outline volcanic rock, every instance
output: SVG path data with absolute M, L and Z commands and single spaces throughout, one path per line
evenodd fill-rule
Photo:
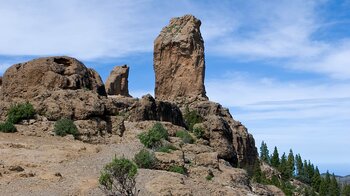
M 100 95 L 106 95 L 105 88 L 99 75 L 93 70 L 88 68 L 81 62 L 74 58 L 63 56 L 54 57 L 40 58 L 28 62 L 16 64 L 10 67 L 3 76 L 3 85 L 2 89 L 3 97 L 8 100 L 15 98 L 30 99 L 42 94 L 47 91 L 52 91 L 62 89 L 68 89 L 72 90 L 83 89 L 88 91 L 92 91 Z
M 248 131 L 245 126 L 242 125 L 241 122 L 234 120 L 230 113 L 228 109 L 223 107 L 219 104 L 214 102 L 208 101 L 198 101 L 188 104 L 184 104 L 181 110 L 184 111 L 189 108 L 190 110 L 195 111 L 204 119 L 204 121 L 201 126 L 204 126 L 205 134 L 204 136 L 208 139 L 211 146 L 215 148 L 219 153 L 219 157 L 224 159 L 230 162 L 231 164 L 236 165 L 237 163 L 241 166 L 250 166 L 254 164 L 258 156 L 257 150 L 255 146 L 255 141 L 252 135 L 248 133 Z M 195 126 L 200 125 L 196 124 Z
M 155 87 L 155 95 L 156 99 L 165 100 L 185 99 L 198 97 L 207 99 L 204 84 L 205 69 L 204 50 L 204 42 L 201 35 L 200 30 L 201 21 L 190 15 L 184 15 L 186 16 L 171 19 L 169 25 L 163 28 L 159 35 L 154 42 L 154 67 L 156 80 Z
M 175 125 L 184 126 L 185 126 L 182 116 L 181 110 L 174 104 L 172 103 L 161 101 L 156 100 L 150 95 L 146 95 L 142 97 L 142 99 L 135 103 L 132 108 L 131 111 L 130 118 L 129 116 L 130 121 L 136 121 L 153 120 L 170 122 Z
M 116 66 L 111 72 L 106 82 L 106 90 L 108 95 L 120 95 L 130 97 L 128 89 L 128 83 L 129 67 L 126 65 L 122 65 L 124 66 Z

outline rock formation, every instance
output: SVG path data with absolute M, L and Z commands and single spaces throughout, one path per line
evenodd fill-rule
M 256 165 L 258 156 L 253 136 L 249 134 L 246 127 L 232 117 L 229 110 L 216 103 L 209 101 L 205 94 L 204 79 L 205 72 L 204 53 L 204 43 L 199 30 L 201 22 L 193 16 L 188 15 L 172 19 L 169 25 L 165 27 L 155 41 L 154 64 L 156 79 L 155 98 L 148 94 L 139 99 L 131 98 L 128 91 L 128 69 L 127 65 L 114 67 L 107 81 L 106 90 L 98 73 L 71 57 L 53 57 L 41 58 L 11 66 L 4 74 L 0 93 L 0 121 L 5 121 L 11 104 L 27 101 L 33 105 L 36 113 L 35 119 L 25 120 L 15 125 L 20 135 L 40 136 L 40 141 L 53 140 L 51 136 L 55 121 L 64 118 L 72 119 L 79 132 L 77 139 L 90 143 L 96 143 L 99 148 L 105 148 L 101 151 L 96 148 L 94 155 L 89 154 L 85 147 L 78 150 L 74 150 L 74 154 L 79 154 L 79 159 L 65 163 L 70 156 L 64 156 L 65 160 L 54 166 L 61 165 L 65 178 L 51 186 L 61 185 L 68 189 L 58 188 L 59 194 L 70 195 L 83 192 L 72 191 L 72 185 L 92 190 L 94 194 L 88 195 L 102 195 L 99 188 L 72 182 L 77 179 L 82 182 L 91 176 L 83 176 L 88 168 L 95 182 L 100 173 L 95 169 L 114 156 L 131 158 L 144 147 L 140 141 L 139 134 L 150 130 L 156 123 L 160 123 L 167 129 L 169 137 L 161 141 L 163 147 L 172 146 L 169 152 L 153 149 L 147 149 L 154 153 L 157 162 L 153 169 L 140 169 L 137 179 L 141 189 L 139 195 L 284 195 L 278 188 L 250 182 L 248 172 L 234 166 L 239 166 L 247 170 Z M 192 124 L 194 128 L 191 133 L 189 123 L 192 118 L 185 115 L 192 111 L 200 119 Z M 186 140 L 178 136 L 179 131 L 187 133 L 192 140 Z M 15 186 L 10 183 L 0 183 L 0 189 L 7 191 L 9 186 Z M 183 169 L 186 175 L 169 172 L 173 168 Z M 45 185 L 35 190 L 41 193 L 49 186 Z M 69 165 L 74 166 L 74 170 L 66 170 Z M 5 167 L 1 166 L 0 175 L 9 173 L 1 173 Z M 42 172 L 40 167 L 31 169 Z M 98 145 L 102 143 L 108 143 L 113 145 Z M 72 145 L 66 145 L 70 147 L 61 149 L 71 149 Z M 32 189 L 19 187 L 26 191 Z M 80 156 L 86 157 L 80 162 Z M 29 179 L 30 184 L 37 184 Z M 121 96 L 105 96 L 108 95 L 123 95 Z M 200 137 L 195 130 L 200 131 Z M 52 160 L 44 161 L 49 164 Z M 73 137 L 71 142 L 75 145 Z M 34 181 L 40 183 L 45 181 Z
M 91 69 L 86 68 L 81 62 L 71 57 L 60 56 L 58 57 L 52 57 L 35 59 L 31 61 L 14 65 L 7 69 L 3 76 L 3 84 L 2 91 L 4 98 L 12 99 L 15 98 L 30 99 L 43 94 L 48 91 L 52 91 L 62 89 L 72 89 L 70 90 L 82 89 L 96 92 L 100 95 L 106 95 L 105 88 L 101 79 L 98 73 Z
M 106 85 L 106 90 L 108 95 L 120 95 L 130 97 L 128 89 L 128 83 L 129 67 L 126 65 L 122 65 L 124 66 L 116 66 L 111 72 L 106 82 L 105 87 Z
M 162 29 L 161 34 L 154 40 L 154 68 L 156 81 L 155 86 L 155 95 L 156 99 L 165 100 L 185 99 L 198 97 L 207 99 L 204 84 L 205 69 L 204 50 L 204 43 L 200 31 L 201 21 L 190 15 L 184 15 L 186 16 L 171 19 L 170 24 Z
M 1 92 L 2 84 L 2 77 L 0 75 L 0 90 Z

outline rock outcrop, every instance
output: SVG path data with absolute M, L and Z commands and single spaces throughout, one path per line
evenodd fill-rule
M 106 85 L 106 90 L 108 95 L 118 95 L 130 97 L 128 87 L 128 83 L 129 67 L 126 65 L 122 65 L 124 66 L 116 66 L 111 72 L 106 82 L 105 87 Z
M 241 124 L 241 122 L 234 120 L 229 111 L 229 110 L 223 107 L 219 104 L 214 102 L 208 101 L 197 101 L 192 103 L 184 104 L 182 108 L 182 111 L 188 110 L 195 111 L 202 117 L 204 122 L 197 125 L 203 127 L 205 131 L 205 136 L 209 141 L 210 145 L 216 149 L 219 153 L 219 157 L 229 161 L 232 165 L 249 166 L 253 165 L 257 159 L 258 155 L 253 136 L 249 134 L 245 126 Z
M 240 122 L 234 120 L 228 110 L 224 108 L 219 104 L 209 101 L 205 93 L 204 80 L 205 72 L 204 43 L 200 31 L 201 21 L 190 15 L 171 19 L 170 24 L 162 29 L 161 33 L 156 39 L 154 43 L 154 69 L 156 78 L 155 95 L 157 100 L 169 100 L 176 103 L 182 109 L 183 114 L 186 107 L 199 113 L 204 120 L 199 126 L 203 128 L 205 132 L 205 138 L 209 143 L 218 153 L 219 158 L 224 159 L 234 165 L 238 165 L 242 166 L 249 165 L 253 165 L 257 158 L 257 152 L 254 139 Z
M 0 92 L 2 88 L 2 77 L 0 75 Z
M 160 101 L 156 100 L 150 95 L 146 95 L 142 97 L 142 99 L 135 103 L 132 107 L 130 117 L 129 116 L 130 121 L 136 121 L 153 120 L 170 122 L 175 125 L 181 126 L 185 126 L 182 116 L 181 110 L 174 104 L 167 102 Z
M 106 96 L 105 88 L 101 79 L 98 73 L 91 69 L 86 68 L 84 64 L 74 58 L 62 56 L 55 57 L 39 58 L 31 61 L 14 65 L 7 69 L 3 76 L 3 82 L 2 93 L 4 98 L 8 100 L 19 98 L 26 100 L 31 99 L 48 91 L 51 91 L 63 89 L 68 90 L 68 89 L 73 90 L 81 89 L 95 92 L 100 95 Z
M 195 98 L 199 97 L 207 99 L 204 84 L 205 69 L 204 50 L 204 43 L 200 31 L 201 21 L 190 15 L 184 15 L 186 16 L 171 19 L 170 24 L 162 29 L 161 33 L 154 42 L 154 68 L 156 81 L 155 86 L 155 98 L 161 100 L 169 100 Z

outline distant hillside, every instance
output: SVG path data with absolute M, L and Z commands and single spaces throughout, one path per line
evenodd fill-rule
M 343 183 L 348 184 L 350 185 L 350 175 L 344 176 L 336 176 L 338 175 L 335 176 L 338 181 L 340 184 L 345 184 Z M 324 173 L 320 175 L 324 177 L 326 174 Z

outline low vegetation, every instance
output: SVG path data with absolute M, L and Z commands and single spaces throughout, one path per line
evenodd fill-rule
M 195 111 L 190 111 L 187 107 L 184 115 L 184 119 L 189 131 L 193 131 L 193 128 L 195 124 L 203 122 L 203 118 Z
M 167 145 L 163 145 L 156 149 L 157 152 L 171 153 L 169 152 L 174 151 L 178 149 L 174 146 L 170 144 L 165 144 Z
M 79 134 L 78 130 L 77 128 L 73 121 L 69 119 L 64 118 L 57 121 L 56 122 L 54 126 L 54 131 L 56 135 L 62 136 L 62 137 L 67 135 L 68 134 L 72 134 L 76 139 Z
M 138 136 L 140 140 L 140 141 L 145 147 L 150 148 L 158 148 L 162 146 L 162 140 L 167 140 L 168 138 L 168 133 L 166 129 L 164 128 L 162 124 L 158 123 L 157 123 L 147 132 L 142 133 Z
M 187 172 L 186 168 L 182 166 L 174 165 L 173 165 L 169 167 L 168 171 L 178 173 L 185 175 Z
M 13 125 L 14 124 L 8 121 L 7 121 L 3 123 L 0 123 L 0 132 L 11 133 L 16 132 L 17 130 L 15 126 Z
M 154 168 L 156 163 L 156 159 L 153 152 L 150 152 L 150 151 L 146 149 L 142 149 L 141 151 L 134 156 L 134 161 L 139 168 L 152 169 Z
M 194 143 L 194 139 L 193 138 L 187 131 L 183 130 L 179 131 L 176 132 L 176 137 L 182 138 L 181 139 L 183 143 L 188 143 L 190 144 Z
M 111 162 L 104 166 L 104 167 L 99 178 L 100 188 L 108 195 L 117 195 L 134 196 L 138 195 L 139 190 L 137 190 L 136 185 L 137 166 L 133 162 L 129 160 L 124 158 L 119 159 L 115 157 Z
M 201 127 L 194 127 L 193 130 L 193 132 L 197 139 L 199 139 L 204 137 L 204 129 Z
M 210 169 L 207 176 L 206 175 L 206 180 L 211 181 L 214 177 L 214 175 L 212 171 Z
M 11 106 L 8 112 L 8 117 L 7 121 L 12 123 L 15 124 L 21 121 L 21 120 L 25 120 L 33 118 L 35 114 L 35 111 L 33 105 L 27 102 L 27 103 L 16 104 Z

